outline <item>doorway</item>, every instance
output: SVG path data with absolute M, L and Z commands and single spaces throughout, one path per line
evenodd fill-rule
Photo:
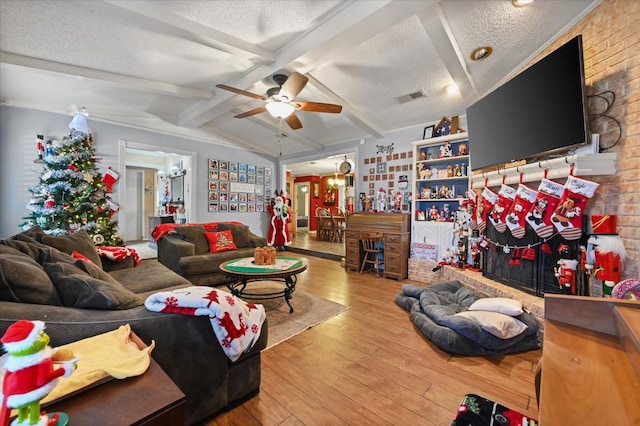
M 144 213 L 143 208 L 143 171 L 138 169 L 126 168 L 126 184 L 125 205 L 129 207 L 125 211 L 124 221 L 128 224 L 124 238 L 125 242 L 144 240 L 143 229 L 143 217 Z

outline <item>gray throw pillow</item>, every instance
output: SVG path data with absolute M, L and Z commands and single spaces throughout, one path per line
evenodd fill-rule
M 40 241 L 61 251 L 68 254 L 71 254 L 76 251 L 87 257 L 98 266 L 102 268 L 101 260 L 95 248 L 95 246 L 91 238 L 87 232 L 83 230 L 77 232 L 72 234 L 56 236 L 50 235 L 45 235 L 41 236 Z
M 250 231 L 248 226 L 244 225 L 240 225 L 228 223 L 219 223 L 216 230 L 220 231 L 231 230 L 233 237 L 234 243 L 239 250 L 241 248 L 252 247 L 250 236 Z
M 192 243 L 195 245 L 195 254 L 200 254 L 209 253 L 209 244 L 204 234 L 205 230 L 204 226 L 196 225 L 188 225 L 186 226 L 178 226 L 174 228 L 175 231 L 182 239 Z
M 77 308 L 106 310 L 127 309 L 142 305 L 142 299 L 119 284 L 98 279 L 91 276 L 73 264 L 60 262 L 44 264 L 44 268 L 56 287 L 61 298 L 64 306 Z
M 45 271 L 38 263 L 28 256 L 18 251 L 7 246 L 3 246 L 0 250 L 0 300 L 12 302 L 62 306 L 62 302 L 54 285 Z

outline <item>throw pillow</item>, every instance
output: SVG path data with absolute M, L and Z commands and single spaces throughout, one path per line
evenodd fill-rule
M 72 234 L 56 236 L 50 235 L 45 235 L 41 236 L 41 242 L 57 249 L 65 253 L 70 254 L 76 251 L 82 254 L 88 258 L 101 268 L 102 268 L 100 257 L 96 251 L 94 243 L 88 233 L 84 229 Z
M 473 303 L 468 309 L 470 311 L 487 311 L 496 312 L 511 316 L 516 316 L 521 315 L 524 311 L 521 302 L 517 300 L 508 298 L 497 297 L 495 298 L 482 298 Z
M 519 335 L 525 331 L 528 327 L 526 324 L 510 316 L 495 312 L 483 311 L 464 311 L 454 315 L 466 317 L 473 320 L 480 324 L 480 327 L 485 331 L 501 339 L 508 339 Z
M 209 252 L 209 244 L 207 239 L 204 234 L 205 230 L 204 226 L 196 225 L 189 225 L 187 226 L 179 226 L 174 228 L 175 232 L 179 234 L 182 239 L 192 243 L 195 245 L 195 254 L 203 254 Z
M 82 260 L 77 260 L 73 263 L 83 271 L 90 275 L 92 277 L 98 279 L 118 285 L 120 285 L 120 283 L 108 273 L 98 267 L 90 261 Z
M 12 302 L 37 304 L 62 306 L 62 302 L 54 285 L 45 271 L 35 260 L 15 249 L 5 246 L 0 251 L 2 254 L 0 257 L 0 300 Z
M 234 242 L 238 248 L 252 247 L 250 236 L 249 226 L 244 225 L 240 225 L 229 223 L 218 223 L 218 230 L 220 231 L 231 230 L 233 237 Z
M 64 306 L 69 307 L 88 309 L 98 309 L 105 310 L 126 309 L 141 305 L 143 302 L 141 298 L 118 283 L 109 282 L 92 277 L 74 264 L 60 263 L 47 263 L 43 267 L 55 285 L 62 300 Z
M 209 243 L 210 248 L 209 252 L 214 253 L 235 250 L 238 248 L 234 242 L 232 231 L 230 230 L 224 230 L 226 231 L 214 232 L 206 232 L 204 233 Z

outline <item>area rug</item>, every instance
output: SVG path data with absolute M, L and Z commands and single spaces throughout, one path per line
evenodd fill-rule
M 290 302 L 294 309 L 293 313 L 289 313 L 289 308 L 283 297 L 271 300 L 252 301 L 264 305 L 268 322 L 269 335 L 266 350 L 319 324 L 349 309 L 349 307 L 296 289 Z M 265 293 L 283 289 L 283 284 L 265 281 L 250 283 L 252 292 L 261 292 Z

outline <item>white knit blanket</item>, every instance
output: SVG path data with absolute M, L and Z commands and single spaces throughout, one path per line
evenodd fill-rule
M 210 318 L 213 330 L 225 353 L 231 361 L 236 361 L 244 352 L 249 350 L 260 337 L 261 327 L 265 318 L 265 311 L 263 306 L 259 304 L 247 303 L 228 292 L 211 287 L 199 286 L 192 286 L 187 288 L 155 293 L 148 297 L 145 302 L 145 306 L 149 311 L 175 313 L 194 316 L 206 316 Z

